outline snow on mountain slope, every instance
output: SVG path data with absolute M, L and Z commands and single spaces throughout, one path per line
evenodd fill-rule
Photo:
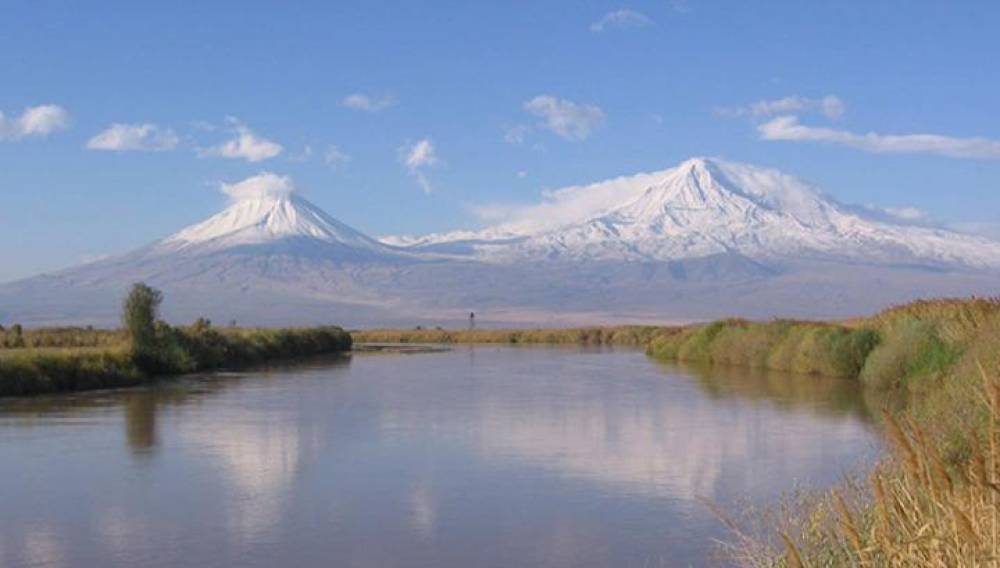
M 544 203 L 516 211 L 513 219 L 482 231 L 449 233 L 417 238 L 387 240 L 417 250 L 462 254 L 483 260 L 506 262 L 549 259 L 666 261 L 734 252 L 756 258 L 840 258 L 888 263 L 926 262 L 984 267 L 1000 267 L 1000 242 L 932 227 L 909 224 L 840 204 L 800 180 L 771 169 L 696 157 L 672 169 L 553 192 Z
M 233 199 L 233 203 L 225 210 L 200 223 L 188 227 L 158 243 L 154 248 L 159 252 L 200 250 L 205 251 L 218 250 L 251 245 L 261 245 L 285 239 L 299 239 L 372 253 L 383 254 L 394 253 L 387 246 L 336 220 L 308 201 L 294 194 L 292 184 L 288 178 L 266 173 L 223 188 Z
M 1000 275 L 1000 243 L 931 227 L 909 224 L 829 200 L 813 187 L 777 171 L 707 159 L 691 159 L 672 169 L 551 192 L 542 204 L 509 210 L 507 220 L 488 229 L 379 242 L 336 220 L 295 193 L 290 179 L 265 173 L 222 188 L 232 199 L 226 210 L 147 247 L 87 265 L 0 285 L 0 323 L 116 325 L 122 297 L 133 282 L 144 281 L 165 291 L 165 316 L 180 323 L 201 316 L 249 324 L 338 323 L 350 326 L 461 323 L 474 310 L 478 321 L 524 325 L 640 321 L 674 321 L 729 316 L 764 317 L 840 317 L 868 312 L 917 297 L 996 293 Z

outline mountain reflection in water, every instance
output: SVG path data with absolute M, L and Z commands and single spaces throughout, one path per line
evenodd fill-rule
M 10 481 L 0 489 L 6 520 L 0 531 L 0 565 L 238 565 L 461 566 L 506 565 L 604 566 L 702 565 L 709 557 L 713 539 L 727 536 L 699 499 L 725 504 L 744 499 L 768 500 L 799 482 L 825 484 L 878 455 L 879 445 L 871 423 L 873 403 L 852 382 L 721 369 L 693 369 L 653 364 L 640 352 L 625 350 L 483 346 L 422 355 L 370 355 L 276 367 L 230 376 L 189 377 L 131 390 L 0 401 L 0 476 Z

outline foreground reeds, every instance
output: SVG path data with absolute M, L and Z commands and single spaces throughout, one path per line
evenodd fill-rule
M 798 510 L 785 509 L 776 534 L 752 537 L 735 525 L 740 540 L 731 550 L 734 559 L 746 566 L 884 566 L 907 567 L 967 567 L 1000 565 L 1000 388 L 1000 383 L 983 371 L 979 409 L 989 416 L 986 430 L 966 432 L 967 441 L 972 450 L 962 464 L 949 464 L 927 430 L 908 417 L 884 416 L 885 432 L 891 448 L 891 456 L 862 483 L 849 483 L 800 505 Z

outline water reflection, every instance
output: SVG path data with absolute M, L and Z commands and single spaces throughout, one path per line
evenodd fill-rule
M 0 402 L 0 479 L 5 522 L 0 527 L 0 566 L 270 565 L 433 566 L 549 565 L 562 566 L 651 566 L 704 563 L 713 538 L 725 533 L 696 497 L 723 502 L 736 498 L 768 499 L 797 481 L 827 483 L 878 449 L 871 423 L 871 406 L 852 383 L 793 379 L 728 370 L 681 369 L 654 365 L 639 352 L 491 347 L 403 357 L 375 355 L 262 370 L 237 376 L 193 377 L 140 389 Z
M 807 408 L 822 414 L 847 415 L 870 421 L 874 418 L 874 393 L 867 393 L 858 380 L 813 376 L 803 377 L 781 372 L 737 367 L 701 365 L 682 365 L 659 363 L 665 372 L 682 373 L 693 377 L 706 395 L 716 399 L 728 399 L 732 398 L 766 401 L 786 409 Z
M 620 492 L 694 503 L 697 498 L 724 500 L 750 493 L 785 489 L 787 480 L 827 479 L 844 472 L 878 445 L 872 441 L 871 409 L 857 382 L 722 369 L 716 374 L 707 369 L 691 371 L 675 367 L 663 369 L 673 382 L 663 385 L 664 376 L 627 376 L 609 382 L 606 377 L 577 377 L 572 386 L 562 385 L 558 394 L 534 380 L 511 389 L 508 383 L 479 384 L 475 404 L 449 410 L 448 415 L 434 415 L 430 421 L 423 408 L 409 415 L 395 406 L 382 417 L 387 434 L 404 432 L 409 435 L 432 426 L 436 437 L 462 439 L 465 435 L 486 459 L 526 462 L 561 478 L 613 485 Z M 692 391 L 689 382 L 676 381 L 678 375 L 691 377 L 705 398 Z

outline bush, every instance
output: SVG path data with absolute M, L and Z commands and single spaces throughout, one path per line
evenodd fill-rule
M 857 377 L 868 355 L 878 344 L 878 333 L 868 328 L 854 329 L 837 325 L 779 320 L 767 323 L 756 323 L 735 319 L 730 319 L 671 333 L 665 333 L 652 340 L 647 352 L 655 358 L 690 362 L 732 365 L 835 377 Z
M 882 389 L 899 388 L 920 376 L 927 376 L 942 372 L 957 361 L 959 350 L 955 347 L 947 345 L 939 336 L 935 326 L 931 323 L 912 318 L 904 318 L 887 325 L 882 343 L 867 359 L 861 372 L 861 379 L 867 385 Z

